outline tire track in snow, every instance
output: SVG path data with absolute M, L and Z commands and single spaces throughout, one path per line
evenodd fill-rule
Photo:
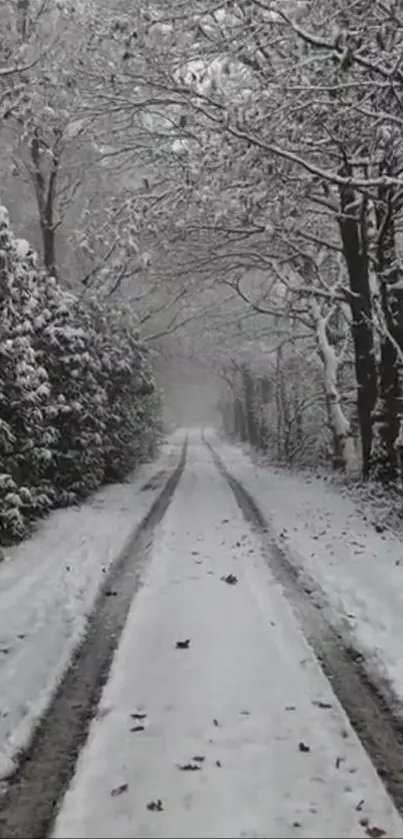
M 73 775 L 77 758 L 86 738 L 91 720 L 96 710 L 135 593 L 141 585 L 143 572 L 152 542 L 153 532 L 165 514 L 185 467 L 188 443 L 186 438 L 182 450 L 180 460 L 144 519 L 134 533 L 131 543 L 113 565 L 96 600 L 84 640 L 76 651 L 52 702 L 34 734 L 30 746 L 21 757 L 18 768 L 9 779 L 0 807 L 0 839 L 15 837 L 27 839 L 42 839 L 48 835 L 60 800 Z
M 306 574 L 302 580 L 298 569 L 287 556 L 286 551 L 281 549 L 270 531 L 269 525 L 252 496 L 228 471 L 216 450 L 203 436 L 204 443 L 210 451 L 217 469 L 228 483 L 245 518 L 259 533 L 270 570 L 283 589 L 296 614 L 304 635 L 317 656 L 322 668 L 381 779 L 399 812 L 403 815 L 403 721 L 393 709 L 391 702 L 387 702 L 379 687 L 373 684 L 363 665 L 360 656 L 329 623 L 326 619 L 321 603 L 310 598 L 311 591 L 306 585 Z

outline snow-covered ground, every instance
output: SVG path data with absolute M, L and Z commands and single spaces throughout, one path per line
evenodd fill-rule
M 39 525 L 34 535 L 19 546 L 6 551 L 6 558 L 0 566 L 0 777 L 4 777 L 13 769 L 16 752 L 27 744 L 34 725 L 47 706 L 77 644 L 85 631 L 87 618 L 108 568 L 124 549 L 136 527 L 147 513 L 162 487 L 151 480 L 162 470 L 172 469 L 179 458 L 182 436 L 174 435 L 169 439 L 155 462 L 139 468 L 130 482 L 106 487 L 80 506 L 54 512 Z M 150 488 L 142 489 L 150 481 Z
M 219 453 L 229 471 L 252 495 L 291 559 L 318 583 L 331 607 L 330 615 L 335 624 L 351 637 L 366 659 L 368 666 L 385 675 L 403 702 L 403 545 L 400 537 L 390 532 L 377 533 L 371 521 L 371 509 L 367 510 L 368 520 L 364 521 L 362 504 L 358 507 L 347 493 L 323 480 L 314 478 L 310 481 L 303 477 L 253 462 L 243 448 L 223 442 L 218 435 L 211 431 L 206 434 Z
M 89 739 L 80 756 L 75 775 L 60 810 L 53 834 L 56 839 L 81 837 L 301 837 L 403 836 L 403 825 L 300 630 L 293 613 L 260 552 L 259 541 L 243 519 L 229 487 L 217 471 L 205 446 L 192 434 L 186 469 L 155 539 L 144 585 L 135 597 Z M 229 573 L 237 576 L 239 582 L 223 580 Z

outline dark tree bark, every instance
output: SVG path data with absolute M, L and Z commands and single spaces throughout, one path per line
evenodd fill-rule
M 360 198 L 360 206 L 357 210 L 357 195 L 351 186 L 340 187 L 341 214 L 339 218 L 339 223 L 344 255 L 348 271 L 350 291 L 349 300 L 352 316 L 352 332 L 355 354 L 355 369 L 357 384 L 357 405 L 362 449 L 363 475 L 368 477 L 371 467 L 372 432 L 373 412 L 377 396 L 377 382 L 373 335 L 371 303 L 369 279 L 369 263 L 366 242 L 366 202 L 364 198 Z M 352 173 L 343 171 L 347 175 Z
M 267 419 L 263 410 L 270 400 L 271 392 L 271 383 L 267 376 L 264 376 L 259 379 L 259 400 L 260 416 L 258 434 L 259 432 L 259 447 L 263 452 L 267 451 L 268 445 L 268 430 Z
M 248 438 L 246 421 L 243 402 L 239 396 L 236 396 L 234 402 L 235 428 L 235 433 L 240 436 L 241 441 L 246 442 Z
M 56 188 L 60 162 L 59 144 L 60 137 L 58 133 L 51 153 L 51 160 L 50 171 L 45 173 L 43 163 L 43 149 L 38 130 L 35 130 L 31 143 L 31 156 L 34 168 L 34 180 L 36 197 L 42 241 L 43 259 L 47 271 L 53 276 L 57 276 L 56 253 L 56 226 L 54 216 Z
M 255 388 L 253 378 L 249 370 L 244 366 L 242 371 L 244 391 L 244 399 L 246 419 L 247 434 L 249 442 L 252 446 L 257 447 L 259 438 L 256 419 L 255 404 Z
M 381 353 L 379 374 L 380 384 L 380 398 L 378 402 L 379 409 L 374 418 L 378 427 L 379 449 L 376 453 L 376 468 L 380 479 L 386 483 L 396 481 L 399 474 L 399 455 L 395 444 L 398 436 L 403 409 L 402 391 L 399 370 L 398 347 L 403 348 L 403 293 L 399 286 L 400 275 L 397 264 L 396 241 L 393 200 L 393 190 L 382 187 L 379 191 L 377 210 L 378 245 L 377 250 L 377 271 L 380 289 L 380 299 L 385 325 L 390 336 L 383 335 L 381 341 Z

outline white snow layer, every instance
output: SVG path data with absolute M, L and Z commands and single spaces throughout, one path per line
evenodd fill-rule
M 300 630 L 293 613 L 261 556 L 258 539 L 243 519 L 232 494 L 200 441 L 191 440 L 186 470 L 155 539 L 143 587 L 135 597 L 89 739 L 79 758 L 76 774 L 62 804 L 53 833 L 54 839 L 81 837 L 253 837 L 353 837 L 369 835 L 369 827 L 382 829 L 391 837 L 403 836 L 403 825 Z M 232 572 L 240 581 L 232 585 L 221 579 Z M 176 642 L 189 640 L 188 648 L 177 649 Z M 331 708 L 319 708 L 316 702 L 328 703 Z M 183 769 L 188 764 L 199 769 Z
M 6 558 L 0 566 L 0 778 L 4 778 L 13 770 L 16 753 L 27 744 L 37 721 L 46 708 L 86 627 L 86 623 L 100 586 L 110 565 L 124 549 L 135 529 L 149 510 L 162 486 L 152 484 L 152 479 L 162 470 L 173 468 L 179 457 L 182 439 L 173 435 L 164 447 L 157 461 L 140 467 L 129 482 L 110 486 L 97 492 L 87 501 L 79 506 L 53 512 L 44 522 L 40 523 L 34 535 L 17 547 L 5 550 Z M 149 480 L 152 486 L 146 490 L 142 489 Z
M 222 441 L 216 433 L 209 431 L 207 437 L 217 449 L 229 471 L 251 493 L 291 561 L 302 571 L 306 571 L 320 587 L 330 607 L 326 616 L 337 626 L 342 628 L 344 635 L 349 634 L 355 646 L 364 654 L 368 668 L 386 676 L 403 703 L 403 662 L 402 649 L 403 627 L 403 547 L 401 538 L 390 532 L 377 533 L 370 521 L 366 520 L 351 498 L 336 487 L 319 478 L 309 481 L 302 476 L 270 468 L 267 464 L 261 467 L 252 462 L 242 449 Z

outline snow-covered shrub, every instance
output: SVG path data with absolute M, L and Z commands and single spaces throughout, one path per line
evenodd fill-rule
M 97 333 L 97 353 L 101 366 L 101 379 L 105 385 L 106 411 L 104 454 L 105 458 L 105 476 L 107 480 L 118 480 L 137 464 L 152 453 L 152 446 L 156 440 L 158 431 L 159 404 L 146 351 L 139 338 L 136 321 L 131 310 L 124 306 L 103 311 L 93 303 L 93 316 L 98 326 Z
M 68 503 L 73 499 L 83 497 L 102 483 L 104 475 L 104 460 L 103 453 L 105 422 L 105 392 L 100 375 L 101 364 L 96 352 L 96 334 L 90 313 L 84 306 L 73 299 L 63 297 L 49 320 L 36 332 L 35 343 L 42 363 L 46 366 L 51 390 L 51 404 L 52 422 L 55 432 L 51 479 L 62 503 Z
M 0 540 L 21 538 L 31 517 L 36 514 L 34 501 L 31 496 L 20 492 L 21 488 L 39 485 L 46 478 L 50 457 L 48 442 L 52 434 L 52 427 L 49 422 L 48 411 L 50 393 L 47 372 L 38 362 L 33 343 L 33 320 L 41 305 L 41 283 L 35 263 L 35 259 L 27 243 L 19 242 L 12 236 L 6 211 L 1 207 L 0 213 L 0 471 L 2 478 L 0 485 Z
M 40 269 L 35 255 L 26 242 L 14 238 L 10 229 L 7 212 L 0 207 L 0 543 L 23 538 L 33 520 L 53 507 L 71 503 L 82 498 L 105 481 L 120 479 L 151 453 L 158 436 L 158 403 L 148 358 L 137 331 L 133 314 L 124 308 L 105 310 L 96 302 L 85 303 L 64 292 L 53 278 Z
M 16 484 L 11 475 L 7 472 L 0 472 L 0 537 L 3 542 L 17 540 L 23 537 L 25 532 L 25 523 L 22 509 L 23 503 Z

